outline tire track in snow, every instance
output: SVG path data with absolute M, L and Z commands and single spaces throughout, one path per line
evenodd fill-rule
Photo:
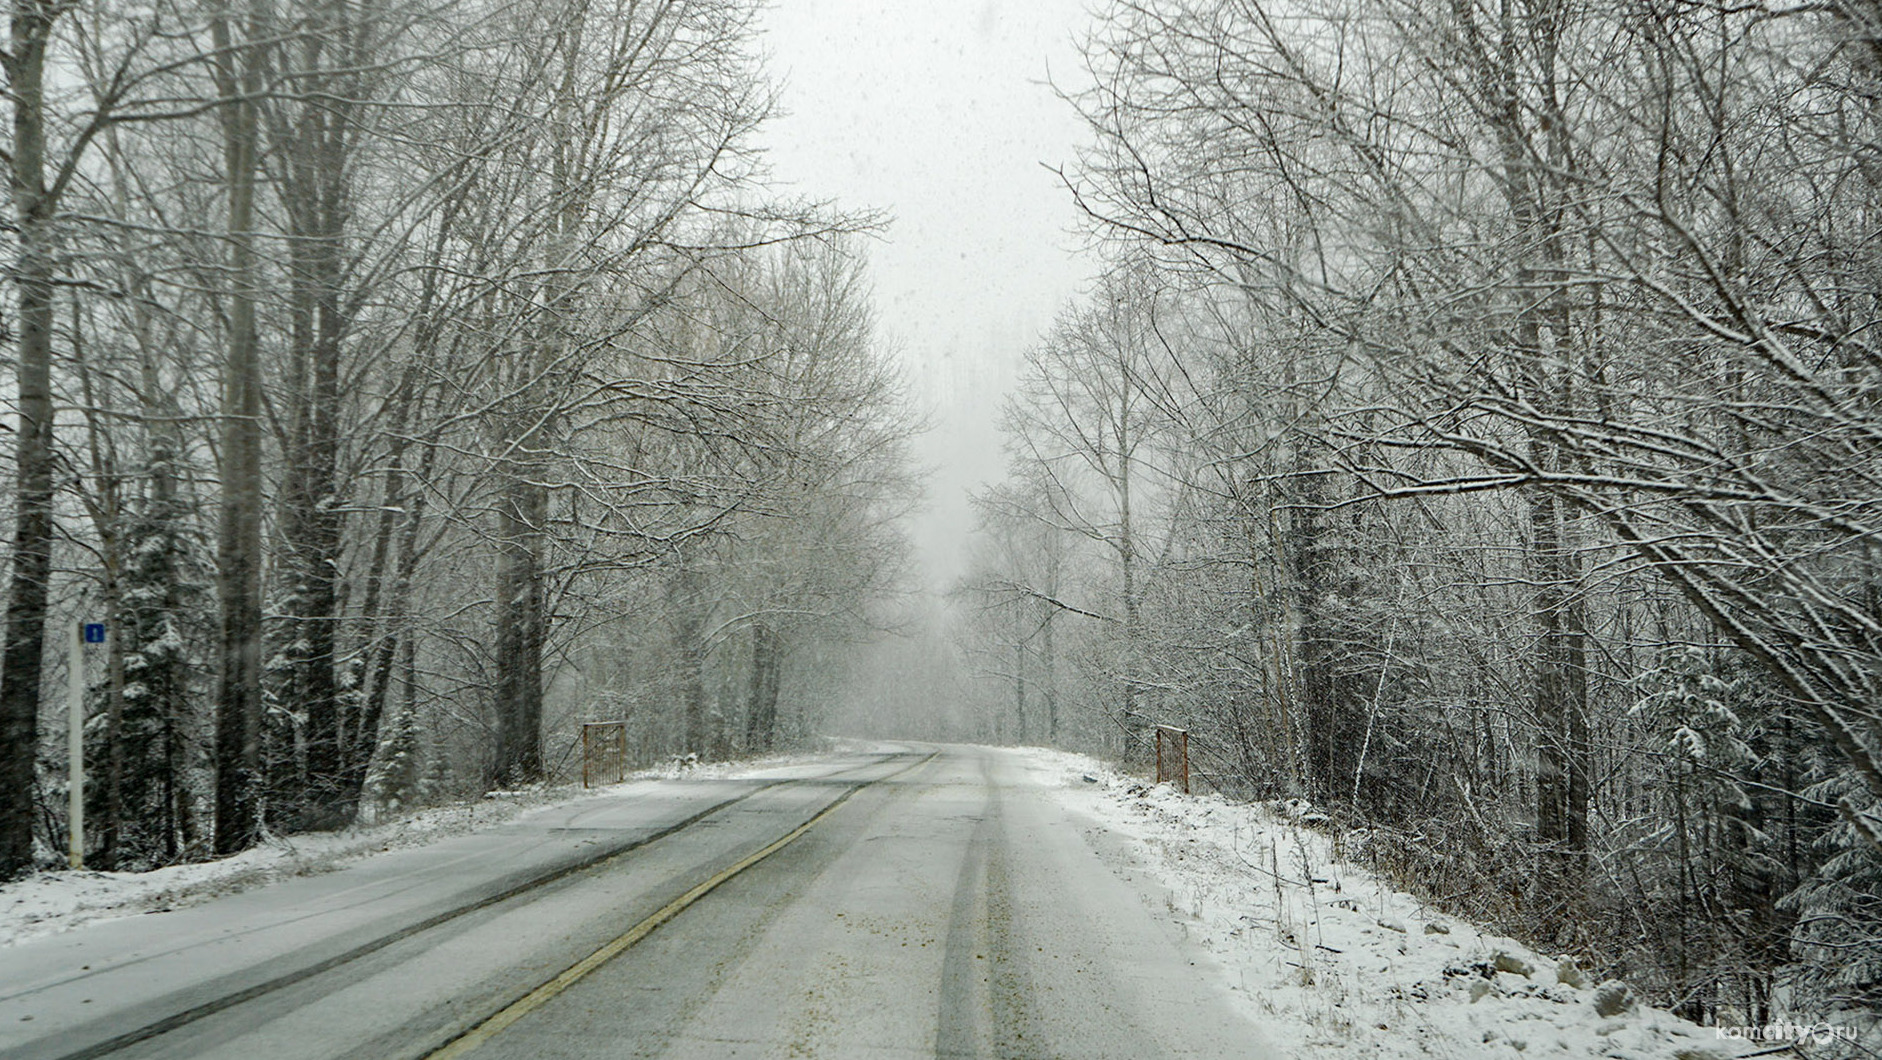
M 395 944 L 468 915 L 522 897 L 549 884 L 623 856 L 682 831 L 710 817 L 762 793 L 782 786 L 826 784 L 843 772 L 875 767 L 894 760 L 917 757 L 923 762 L 933 756 L 894 752 L 881 755 L 877 761 L 822 778 L 784 778 L 760 783 L 749 790 L 713 804 L 677 822 L 632 840 L 606 847 L 544 872 L 509 884 L 469 902 L 447 909 L 309 965 L 231 992 L 78 1049 L 57 1054 L 49 1060 L 93 1060 L 174 1031 L 208 1017 L 306 981 L 352 963 Z M 847 794 L 884 778 L 861 782 Z

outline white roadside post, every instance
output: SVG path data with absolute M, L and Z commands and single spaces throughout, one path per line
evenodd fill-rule
M 83 624 L 74 620 L 70 626 L 68 681 L 69 705 L 69 833 L 70 837 L 69 866 L 74 869 L 82 869 L 84 848 L 83 790 L 84 778 L 83 743 L 84 709 L 83 666 Z

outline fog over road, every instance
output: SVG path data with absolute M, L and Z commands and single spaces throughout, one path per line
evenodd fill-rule
M 646 782 L 479 833 L 175 912 L 105 922 L 9 948 L 0 977 L 0 1057 L 907 1057 L 1260 1057 L 1271 1055 L 1172 926 L 1156 892 L 1125 869 L 1113 839 L 1052 801 L 1013 754 L 981 747 L 894 745 L 745 779 Z

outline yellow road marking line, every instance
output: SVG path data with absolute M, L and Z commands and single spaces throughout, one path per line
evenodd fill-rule
M 761 861 L 801 836 L 860 790 L 860 786 L 852 789 L 784 836 L 699 884 L 555 977 L 427 1056 L 425 1060 L 454 1060 L 467 1054 L 506 1029 L 630 947 L 723 883 Z

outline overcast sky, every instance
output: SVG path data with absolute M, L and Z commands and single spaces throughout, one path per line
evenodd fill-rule
M 1068 163 L 1081 136 L 1077 119 L 1047 84 L 1048 76 L 1075 86 L 1079 70 L 1075 40 L 1089 20 L 1082 0 L 776 0 L 764 21 L 771 73 L 782 81 L 784 114 L 765 133 L 775 174 L 801 194 L 886 211 L 894 220 L 884 239 L 870 247 L 880 327 L 905 362 L 914 389 L 935 415 L 935 428 L 917 444 L 917 459 L 938 469 L 930 481 L 930 511 L 915 528 L 923 561 L 938 585 L 958 573 L 969 520 L 965 491 L 1002 475 L 1003 459 L 993 421 L 1023 351 L 1035 343 L 1095 268 L 1074 231 L 1078 212 L 1047 165 Z

